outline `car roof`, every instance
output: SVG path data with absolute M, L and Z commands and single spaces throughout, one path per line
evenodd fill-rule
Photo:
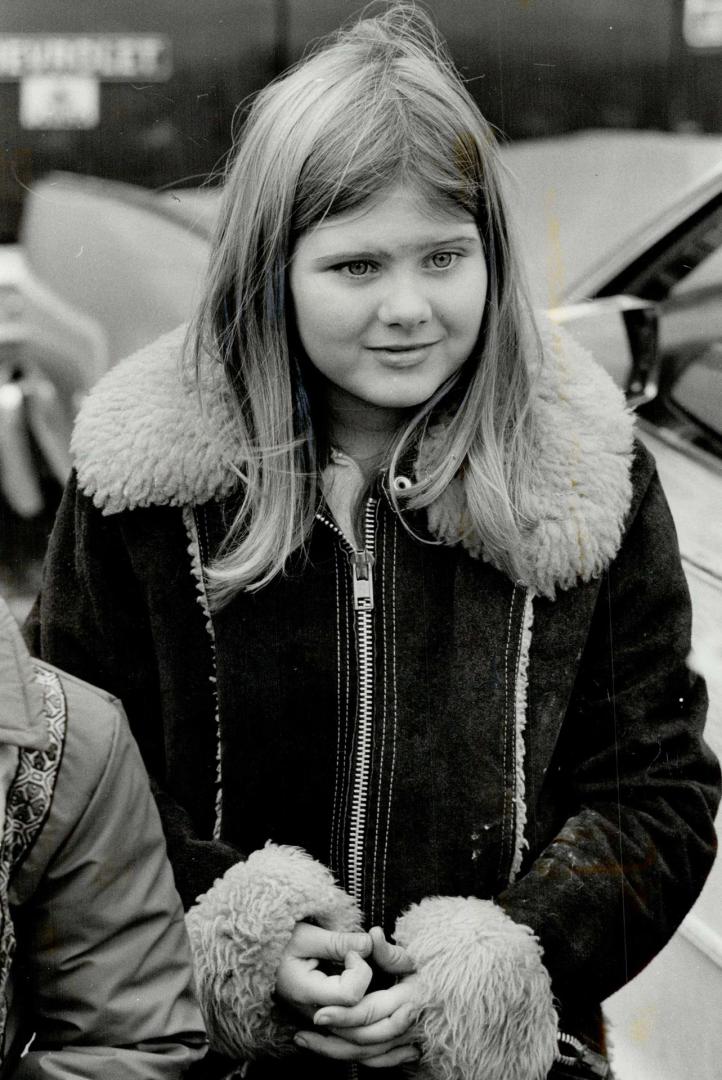
M 513 143 L 503 149 L 507 194 L 527 266 L 534 301 L 542 307 L 552 307 L 592 296 L 633 260 L 722 189 L 722 136 L 634 131 L 589 131 L 554 138 Z

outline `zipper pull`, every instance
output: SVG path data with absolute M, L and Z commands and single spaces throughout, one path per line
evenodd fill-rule
M 374 559 L 366 550 L 349 552 L 352 574 L 354 610 L 372 610 L 374 606 L 372 570 Z

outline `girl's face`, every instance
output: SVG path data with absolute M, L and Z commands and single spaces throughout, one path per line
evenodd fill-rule
M 295 248 L 290 269 L 290 284 L 298 333 L 308 358 L 325 380 L 328 403 L 339 410 L 363 404 L 373 410 L 397 412 L 421 405 L 466 361 L 478 338 L 487 288 L 487 272 L 480 237 L 472 216 L 460 208 L 450 208 L 447 214 L 431 207 L 412 189 L 397 185 L 360 208 L 330 217 L 302 235 Z

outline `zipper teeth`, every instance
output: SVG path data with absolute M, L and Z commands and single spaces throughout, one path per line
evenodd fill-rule
M 342 530 L 330 519 L 320 511 L 316 511 L 315 518 L 325 525 L 339 537 L 346 551 L 350 553 L 354 553 L 354 548 L 349 542 Z
M 372 613 L 367 611 L 357 611 L 359 654 L 359 724 L 349 834 L 349 888 L 355 899 L 360 903 L 363 851 L 370 772 L 373 689 L 373 659 L 372 648 L 373 640 Z
M 373 663 L 373 610 L 355 610 L 358 646 L 358 688 L 359 692 L 358 735 L 350 815 L 348 857 L 348 890 L 357 902 L 361 905 L 363 854 L 370 775 L 374 680 Z M 375 517 L 377 500 L 371 497 L 367 502 L 364 515 L 364 552 L 373 558 L 374 552 Z M 339 527 L 319 511 L 315 516 L 340 538 L 346 551 L 352 555 L 355 550 Z M 352 565 L 351 574 L 355 572 Z
M 357 619 L 359 648 L 358 666 L 359 670 L 359 729 L 350 821 L 349 852 L 349 887 L 352 895 L 361 905 L 362 893 L 363 848 L 370 775 L 373 708 L 373 611 L 360 610 L 356 612 Z M 369 499 L 366 505 L 364 519 L 364 549 L 370 556 L 374 556 L 374 535 L 376 499 Z

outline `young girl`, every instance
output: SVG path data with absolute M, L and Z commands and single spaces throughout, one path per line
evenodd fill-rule
M 592 360 L 559 330 L 534 326 L 506 222 L 494 138 L 424 19 L 402 5 L 336 36 L 255 99 L 229 170 L 205 297 L 192 329 L 173 332 L 110 372 L 84 403 L 74 438 L 76 464 L 53 535 L 33 632 L 40 654 L 104 685 L 123 699 L 157 791 L 177 883 L 186 902 L 203 1008 L 213 1045 L 255 1077 L 343 1076 L 358 1062 L 390 1070 L 413 1062 L 424 1077 L 497 1080 L 604 1075 L 599 1004 L 661 949 L 692 903 L 713 859 L 718 770 L 701 738 L 705 690 L 688 669 L 690 607 L 671 522 L 650 457 L 635 443 L 622 396 Z

